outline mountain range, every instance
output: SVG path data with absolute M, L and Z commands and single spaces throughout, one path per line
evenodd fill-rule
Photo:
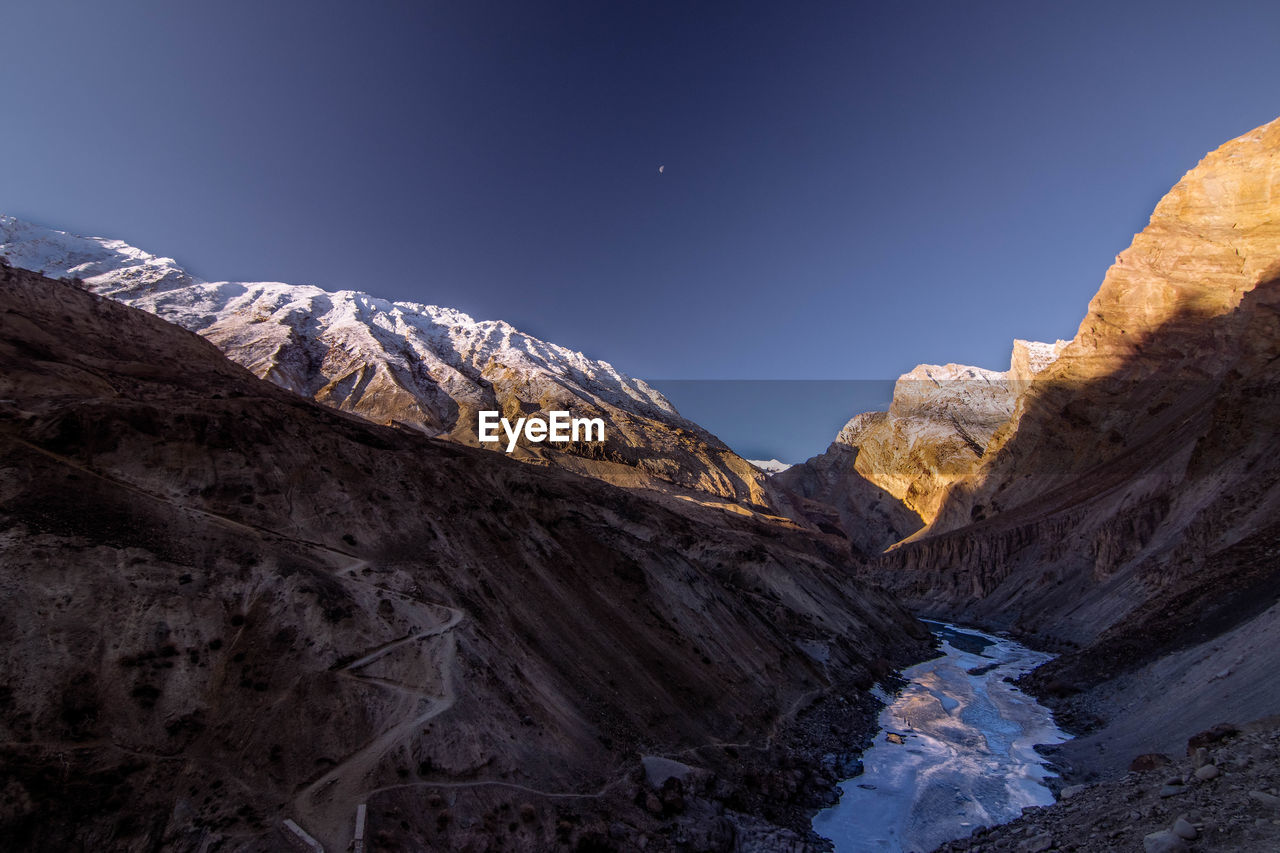
M 345 849 L 363 803 L 377 849 L 594 849 L 619 843 L 653 849 L 801 843 L 808 834 L 805 808 L 828 793 L 849 759 L 849 732 L 868 731 L 877 707 L 869 688 L 926 649 L 927 632 L 885 593 L 853 577 L 843 551 L 796 528 L 650 493 L 640 493 L 336 411 L 255 376 L 191 332 L 68 283 L 5 267 L 0 273 L 0 583 L 7 604 L 0 614 L 0 845 L 7 849 L 281 850 L 281 822 L 293 819 L 329 849 Z
M 110 239 L 84 238 L 0 217 L 0 444 L 0 585 L 6 593 L 0 720 L 0 841 L 17 849 L 275 850 L 288 818 L 336 850 L 348 846 L 355 807 L 366 804 L 377 849 L 818 850 L 807 818 L 845 775 L 879 708 L 871 689 L 930 651 L 919 615 L 1003 631 L 1059 655 L 1022 680 L 1077 737 L 1050 752 L 1069 783 L 1114 779 L 1238 723 L 1280 713 L 1280 525 L 1280 123 L 1279 119 L 1215 149 L 1174 186 L 1108 272 L 1071 341 L 1014 343 L 1008 370 L 922 364 L 899 379 L 889 411 L 852 415 L 825 453 L 795 466 L 744 460 L 649 387 L 604 362 L 449 309 L 283 283 L 199 282 L 172 262 Z M 558 408 L 606 420 L 608 442 L 494 454 L 479 447 L 474 424 L 482 408 L 516 416 Z M 1046 822 L 1047 847 L 1105 850 L 1109 841 L 1059 838 Z M 1155 821 L 1116 803 L 1115 820 Z
M 409 302 L 393 302 L 356 290 L 329 292 L 314 286 L 264 282 L 205 282 L 190 275 L 172 259 L 151 254 L 114 239 L 78 236 L 0 215 L 0 252 L 15 266 L 81 282 L 93 292 L 152 313 L 208 338 L 233 360 L 279 386 L 379 424 L 401 426 L 479 447 L 476 412 L 495 409 L 513 420 L 531 413 L 558 410 L 606 421 L 605 442 L 560 445 L 520 443 L 516 456 L 527 461 L 554 465 L 618 484 L 724 499 L 746 506 L 769 508 L 763 474 L 703 428 L 683 418 L 660 392 L 604 362 L 520 332 L 503 321 L 477 321 L 457 310 Z

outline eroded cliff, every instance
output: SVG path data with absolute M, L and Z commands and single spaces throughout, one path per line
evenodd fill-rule
M 863 552 L 877 553 L 912 534 L 934 519 L 949 486 L 976 471 L 994 434 L 1013 417 L 1018 398 L 1034 378 L 1050 366 L 1066 343 L 1047 344 L 1016 340 L 1007 372 L 955 364 L 935 365 L 922 364 L 897 379 L 889 411 L 858 414 L 846 424 L 826 452 L 775 476 L 773 484 L 791 493 L 792 514 L 814 520 L 821 519 L 824 511 L 831 517 L 820 522 L 839 526 Z
M 1280 537 L 1273 521 L 1280 509 L 1280 462 L 1273 449 L 1280 430 L 1280 126 L 1278 120 L 1228 143 L 1203 158 L 1159 203 L 1148 225 L 1110 269 L 1076 336 L 1018 399 L 1012 417 L 992 436 L 980 465 L 950 488 L 933 523 L 875 562 L 870 575 L 923 610 L 1014 629 L 1073 650 L 1037 676 L 1048 693 L 1076 697 L 1074 714 L 1088 725 L 1133 723 L 1145 738 L 1177 738 L 1230 716 L 1240 721 L 1280 708 L 1280 689 L 1268 681 L 1260 691 L 1255 668 L 1226 666 L 1215 678 L 1172 682 L 1154 674 L 1182 654 L 1185 667 L 1212 666 L 1224 636 L 1237 629 L 1270 630 L 1280 589 Z M 1139 706 L 1116 685 L 1144 671 L 1168 691 L 1145 715 L 1162 723 L 1155 729 L 1130 718 Z

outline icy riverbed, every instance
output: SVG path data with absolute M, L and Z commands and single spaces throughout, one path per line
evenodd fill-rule
M 864 774 L 840 784 L 844 792 L 838 805 L 820 812 L 813 820 L 815 832 L 834 841 L 837 853 L 863 853 L 867 851 L 929 851 L 948 840 L 969 835 L 978 826 L 1004 823 L 1017 817 L 1025 806 L 1052 804 L 1054 797 L 1041 781 L 1050 775 L 1034 745 L 1060 743 L 1068 738 L 1054 725 L 1050 712 L 1003 679 L 1027 672 L 1052 657 L 1009 640 L 973 630 L 935 623 L 931 626 L 942 642 L 942 656 L 903 671 L 910 684 L 880 713 L 881 733 L 863 755 Z

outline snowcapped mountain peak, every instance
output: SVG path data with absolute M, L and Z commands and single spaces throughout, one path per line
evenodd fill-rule
M 748 460 L 754 466 L 770 475 L 779 473 L 793 467 L 792 463 L 785 463 L 775 458 L 767 460 Z
M 0 255 L 4 255 L 13 266 L 40 271 L 50 276 L 79 278 L 90 283 L 109 278 L 115 286 L 124 289 L 186 286 L 195 281 L 170 258 L 156 256 L 115 239 L 80 236 L 28 223 L 8 215 L 0 215 Z
M 616 370 L 611 364 L 530 336 L 501 320 L 478 321 L 461 310 L 406 301 L 393 301 L 351 288 L 329 292 L 318 287 L 277 282 L 207 282 L 191 276 L 172 259 L 154 255 L 115 239 L 80 236 L 27 223 L 12 216 L 0 216 L 0 252 L 15 266 L 42 271 L 51 277 L 79 277 L 93 291 L 147 310 L 211 338 L 216 343 L 232 341 L 228 354 L 259 374 L 299 391 L 300 381 L 285 364 L 269 364 L 286 342 L 269 331 L 274 327 L 291 329 L 297 338 L 341 343 L 358 353 L 406 367 L 412 362 L 425 365 L 430 378 L 447 383 L 454 371 L 476 379 L 490 369 L 535 371 L 597 386 L 592 391 L 614 405 L 629 403 L 677 417 L 674 407 L 657 390 Z
M 519 415 L 560 409 L 604 419 L 609 425 L 606 445 L 552 454 L 563 465 L 630 484 L 659 480 L 753 503 L 765 502 L 759 473 L 706 431 L 682 417 L 659 391 L 604 362 L 527 334 L 501 320 L 478 320 L 458 309 L 382 298 L 356 289 L 328 291 L 315 286 L 270 282 L 204 281 L 188 274 L 172 259 L 151 254 L 119 240 L 75 235 L 0 215 L 0 252 L 14 266 L 40 271 L 53 278 L 80 278 L 91 291 L 155 314 L 208 338 L 229 357 L 259 376 L 325 404 L 383 424 L 396 424 L 476 444 L 477 411 L 496 410 Z M 587 457 L 560 460 L 574 453 Z

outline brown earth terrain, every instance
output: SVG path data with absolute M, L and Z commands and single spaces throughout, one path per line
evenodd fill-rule
M 875 718 L 867 688 L 924 650 L 922 629 L 900 608 L 1012 634 L 1061 655 L 1023 680 L 1078 738 L 1049 750 L 1072 796 L 953 847 L 958 850 L 1271 849 L 1279 816 L 1275 728 L 1243 723 L 1280 712 L 1280 455 L 1280 119 L 1214 150 L 1159 203 L 1148 226 L 1115 261 L 1076 335 L 1021 384 L 968 394 L 969 416 L 933 375 L 887 417 L 851 421 L 850 440 L 769 483 L 774 500 L 741 483 L 664 480 L 666 493 L 634 491 L 356 419 L 255 379 L 198 338 L 151 317 L 32 274 L 6 270 L 0 319 L 0 582 L 9 605 L 0 617 L 4 676 L 0 704 L 0 842 L 16 848 L 274 850 L 287 816 L 337 850 L 349 842 L 354 805 L 367 801 L 377 849 L 782 850 L 814 847 L 807 819 Z M 1197 742 L 1187 765 L 1163 764 L 1197 734 L 1223 722 L 1245 731 Z M 776 507 L 792 512 L 800 526 L 760 514 Z M 654 482 L 627 474 L 613 479 L 641 491 Z
M 1280 124 L 1278 119 L 1212 151 L 1161 200 L 1145 230 L 1116 258 L 1073 341 L 1025 347 L 1006 374 L 955 365 L 920 367 L 900 380 L 891 411 L 854 417 L 827 453 L 774 479 L 804 498 L 807 517 L 840 526 L 867 551 L 896 525 L 857 529 L 859 516 L 838 511 L 844 500 L 870 507 L 878 489 L 918 513 L 924 523 L 866 565 L 864 576 L 901 597 L 921 615 L 1002 631 L 1060 656 L 1024 678 L 1021 685 L 1050 705 L 1076 739 L 1046 750 L 1071 784 L 1120 779 L 1138 754 L 1178 754 L 1190 735 L 1224 722 L 1239 723 L 1280 713 L 1280 681 L 1274 677 L 1280 640 L 1280 469 L 1274 445 L 1280 432 Z M 1080 798 L 1045 813 L 974 842 L 973 849 L 1143 849 L 1143 835 L 1056 834 L 1072 820 L 1124 822 L 1106 789 L 1093 797 L 1094 813 L 1083 815 Z M 1199 836 L 1190 849 L 1271 849 L 1239 826 Z M 1275 770 L 1275 751 L 1265 747 L 1251 761 Z
M 358 802 L 369 806 L 369 840 L 376 850 L 537 850 L 800 849 L 809 844 L 807 811 L 828 793 L 877 711 L 867 688 L 926 649 L 924 629 L 887 595 L 851 577 L 846 541 L 669 498 L 648 499 L 594 480 L 364 421 L 311 402 L 251 375 L 197 336 L 136 310 L 34 274 L 0 270 L 0 540 L 0 847 L 18 850 L 282 850 L 281 820 L 294 819 L 332 851 L 347 848 Z
M 1280 120 L 1228 143 L 1209 155 L 1160 202 L 1149 225 L 1109 272 L 1076 337 L 1020 398 L 1013 419 L 992 438 L 980 469 L 952 487 L 935 521 L 875 562 L 867 574 L 924 612 L 1010 630 L 1068 653 L 1030 680 L 1044 693 L 1094 709 L 1076 715 L 1092 729 L 1139 721 L 1152 708 L 1120 690 L 1117 678 L 1156 679 L 1151 667 L 1177 653 L 1191 661 L 1226 659 L 1227 653 L 1213 648 L 1235 630 L 1270 631 L 1280 590 L 1279 550 L 1280 462 L 1273 450 L 1280 423 L 1280 201 L 1271 188 L 1280 184 Z M 1280 709 L 1280 684 L 1269 678 L 1257 689 L 1257 670 L 1224 664 L 1198 681 L 1175 688 L 1165 676 L 1152 684 L 1167 712 L 1161 727 L 1147 727 L 1140 751 L 1153 751 L 1219 721 L 1224 704 L 1238 720 L 1262 716 Z M 1079 742 L 1071 758 L 1087 772 L 1114 769 L 1128 760 L 1083 753 Z

